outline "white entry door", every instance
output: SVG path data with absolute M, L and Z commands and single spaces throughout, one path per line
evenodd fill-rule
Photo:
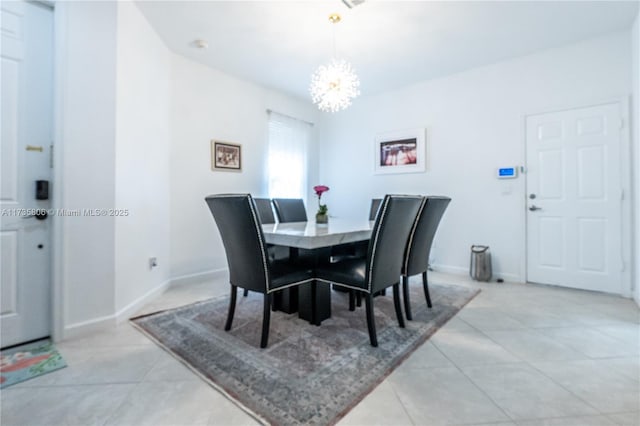
M 622 122 L 619 102 L 590 107 L 530 116 L 526 120 L 527 176 L 527 281 L 621 294 L 622 290 L 621 218 L 622 202 L 621 162 L 620 153 Z
M 41 5 L 19 1 L 3 1 L 1 5 L 1 111 L 0 226 L 0 321 L 1 325 L 0 346 L 4 347 L 50 335 L 51 330 L 50 297 L 50 247 L 49 226 L 51 218 L 40 220 L 34 216 L 38 209 L 47 210 L 50 205 L 49 200 L 36 200 L 36 180 L 50 180 L 50 161 L 52 138 L 52 71 L 53 15 L 51 9 Z

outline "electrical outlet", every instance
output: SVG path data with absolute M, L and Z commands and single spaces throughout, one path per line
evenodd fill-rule
M 156 257 L 150 257 L 149 260 L 149 268 L 152 269 L 158 265 Z

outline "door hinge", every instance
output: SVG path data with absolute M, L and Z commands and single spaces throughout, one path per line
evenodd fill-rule
M 53 168 L 54 166 L 54 146 L 52 143 L 50 146 L 50 168 Z
M 621 262 L 621 272 L 625 272 L 626 268 L 626 263 L 623 259 Z
M 619 123 L 619 128 L 622 129 L 624 128 L 624 119 L 620 118 Z
M 620 193 L 620 200 L 623 201 L 625 200 L 625 194 L 624 189 L 621 188 Z

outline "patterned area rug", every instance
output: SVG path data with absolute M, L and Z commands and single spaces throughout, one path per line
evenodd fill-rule
M 404 330 L 397 326 L 391 296 L 375 297 L 374 306 L 379 348 L 370 347 L 363 303 L 355 312 L 348 311 L 348 294 L 332 291 L 332 316 L 318 327 L 298 318 L 296 314 L 289 315 L 272 311 L 269 345 L 266 349 L 259 349 L 262 313 L 262 295 L 253 293 L 246 298 L 239 294 L 232 330 L 228 333 L 223 330 L 228 308 L 228 297 L 209 300 L 178 308 L 135 318 L 131 321 L 161 346 L 184 363 L 243 409 L 263 423 L 282 425 L 304 424 L 309 425 L 334 424 L 370 392 L 406 358 L 480 291 L 463 287 L 430 284 L 433 309 L 427 309 L 421 285 L 412 285 L 412 306 L 414 318 Z
M 47 339 L 4 350 L 0 354 L 0 388 L 5 388 L 16 383 L 20 382 L 66 367 L 66 363 L 60 354 L 51 342 Z

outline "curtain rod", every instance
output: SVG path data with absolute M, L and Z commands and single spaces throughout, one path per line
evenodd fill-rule
M 314 123 L 309 121 L 308 121 L 295 117 L 275 111 L 271 110 L 272 109 L 267 109 L 266 111 L 268 114 L 273 113 L 278 114 L 291 119 L 303 122 L 312 126 L 314 126 Z

